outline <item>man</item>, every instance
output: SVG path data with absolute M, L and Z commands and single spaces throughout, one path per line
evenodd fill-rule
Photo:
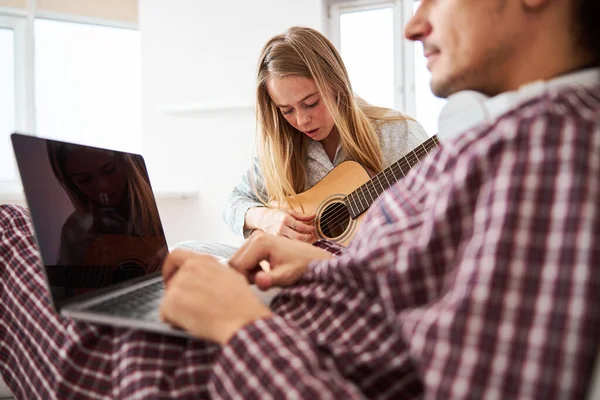
M 61 360 L 32 355 L 32 332 L 19 339 L 18 328 L 0 328 L 0 364 L 11 387 L 22 389 L 27 380 L 47 384 L 36 393 L 123 396 L 211 396 L 250 398 L 355 398 L 364 397 L 399 398 L 581 398 L 585 393 L 600 335 L 600 251 L 595 243 L 600 236 L 600 50 L 597 0 L 424 0 L 404 32 L 409 39 L 423 42 L 432 76 L 432 88 L 437 95 L 446 96 L 472 89 L 509 104 L 497 119 L 479 124 L 446 143 L 376 201 L 354 243 L 337 258 L 313 246 L 259 234 L 250 239 L 229 262 L 234 269 L 226 269 L 208 256 L 175 251 L 163 266 L 167 288 L 162 317 L 219 346 L 203 342 L 180 342 L 137 332 L 96 328 L 51 320 L 58 328 L 27 325 Z M 256 301 L 248 287 L 246 277 L 262 288 L 288 286 L 268 309 Z M 0 300 L 13 314 L 30 316 L 17 306 L 32 299 L 4 285 Z M 13 220 L 11 232 L 25 231 L 22 215 L 13 209 L 3 211 L 2 226 Z M 43 364 L 19 363 L 37 373 L 28 375 L 5 366 L 23 353 Z M 15 257 L 1 261 L 14 269 L 25 264 Z M 255 268 L 260 260 L 268 260 L 272 270 L 266 273 Z M 17 246 L 0 241 L 0 255 Z M 20 344 L 6 356 L 10 338 Z M 53 375 L 51 384 L 39 370 Z M 0 280 L 16 275 L 11 269 Z M 67 340 L 67 347 L 55 344 Z

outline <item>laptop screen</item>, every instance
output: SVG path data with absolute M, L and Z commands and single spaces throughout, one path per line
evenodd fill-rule
M 17 134 L 12 134 L 12 142 L 24 190 L 54 303 L 57 308 L 78 296 L 159 271 L 163 260 L 167 253 L 167 246 L 154 197 L 143 158 L 138 155 Z

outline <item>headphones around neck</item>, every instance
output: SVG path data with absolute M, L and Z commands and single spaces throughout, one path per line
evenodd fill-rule
M 529 99 L 539 96 L 548 91 L 557 91 L 566 86 L 597 84 L 600 80 L 600 68 L 595 67 L 577 71 L 560 76 L 547 81 L 540 80 L 531 82 L 522 86 L 518 90 L 505 92 L 493 97 L 489 97 L 481 93 L 469 90 L 458 92 L 448 97 L 445 105 L 441 111 L 438 120 L 438 139 L 442 142 L 446 141 L 481 123 L 490 122 Z
M 449 96 L 438 117 L 438 132 L 437 137 L 442 142 L 446 141 L 473 127 L 490 119 L 490 114 L 485 103 L 490 99 L 484 94 L 474 91 L 461 91 Z

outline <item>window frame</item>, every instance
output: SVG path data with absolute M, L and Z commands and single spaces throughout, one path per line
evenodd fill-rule
M 35 71 L 35 39 L 34 24 L 36 19 L 41 19 L 126 29 L 139 30 L 139 23 L 67 14 L 36 9 L 36 0 L 28 0 L 28 9 L 22 9 L 0 6 L 0 27 L 12 29 L 14 33 L 15 47 L 15 130 L 37 136 L 36 126 Z M 3 198 L 21 192 L 21 186 L 17 168 L 15 164 L 16 179 L 8 181 L 0 179 L 0 194 Z
M 0 28 L 5 29 L 9 29 L 13 31 L 14 50 L 15 64 L 14 62 L 15 82 L 15 125 L 16 129 L 26 129 L 27 125 L 26 101 L 26 69 L 25 46 L 25 36 L 26 21 L 24 18 L 7 16 L 0 14 Z
M 29 131 L 28 94 L 29 90 L 28 79 L 27 56 L 27 36 L 26 32 L 27 26 L 27 18 L 25 12 L 11 12 L 10 14 L 5 12 L 0 12 L 0 28 L 13 30 L 14 52 L 15 92 L 15 96 L 14 100 L 15 104 L 15 129 L 19 131 Z M 12 180 L 0 180 L 0 193 L 5 192 L 14 192 L 18 190 L 18 182 L 14 179 Z M 18 179 L 18 172 L 15 165 L 15 173 Z
M 415 0 L 330 0 L 327 13 L 329 38 L 338 49 L 340 48 L 340 16 L 344 13 L 360 11 L 366 11 L 391 7 L 393 11 L 394 17 L 393 37 L 394 49 L 394 108 L 410 115 L 416 115 L 416 80 L 414 66 L 414 47 L 404 39 L 403 32 L 407 23 L 413 15 L 413 5 Z

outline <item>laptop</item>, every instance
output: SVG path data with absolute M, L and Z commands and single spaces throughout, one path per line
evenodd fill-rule
M 186 332 L 161 321 L 158 312 L 164 288 L 160 270 L 168 250 L 156 203 L 143 157 L 139 155 L 15 133 L 11 137 L 15 155 L 43 264 L 43 269 L 54 307 L 59 314 L 75 319 L 103 324 L 133 328 L 179 336 L 189 336 Z

